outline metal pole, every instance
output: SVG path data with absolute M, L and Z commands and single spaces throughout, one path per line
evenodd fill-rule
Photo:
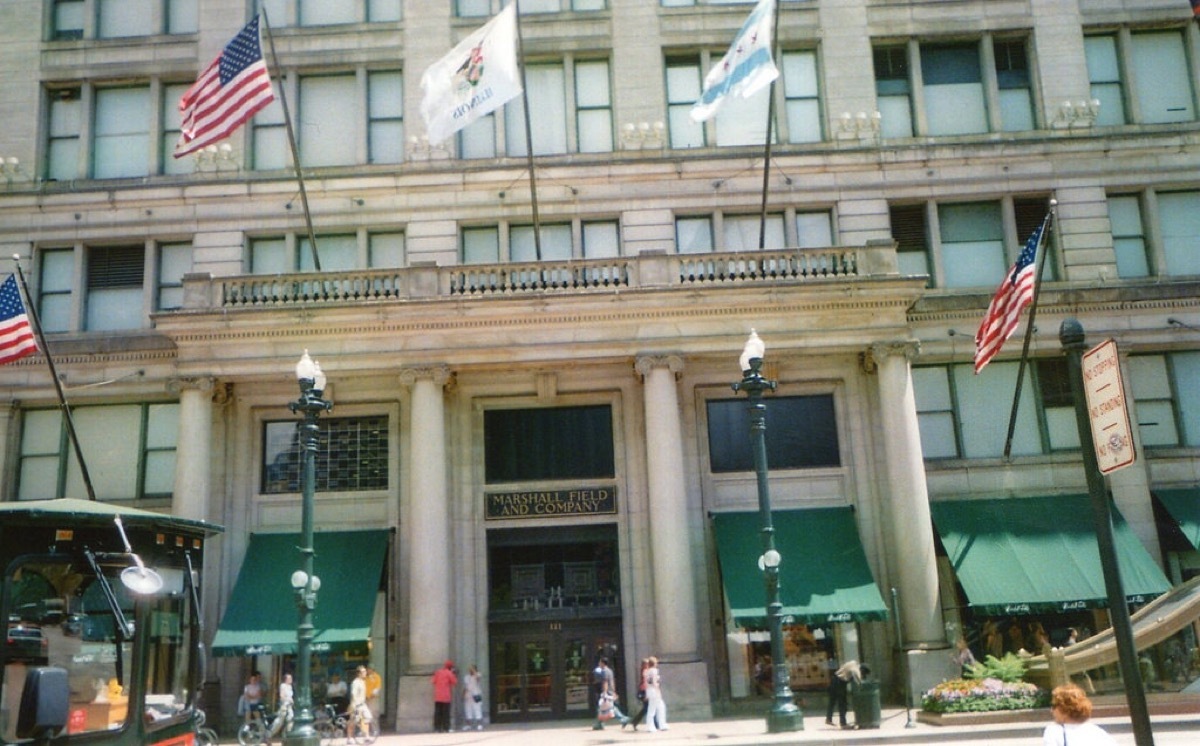
M 1144 688 L 1136 656 L 1136 650 L 1127 601 L 1123 589 L 1112 530 L 1111 510 L 1104 478 L 1099 469 L 1085 396 L 1081 357 L 1086 349 L 1084 329 L 1077 319 L 1067 318 L 1060 325 L 1060 342 L 1066 357 L 1086 477 L 1092 504 L 1095 529 L 1107 593 L 1109 609 L 1119 656 L 1119 664 L 1137 746 L 1154 746 Z
M 767 718 L 768 732 L 773 733 L 804 730 L 803 713 L 794 703 L 794 696 L 790 686 L 790 673 L 784 648 L 782 630 L 782 604 L 780 597 L 778 580 L 780 557 L 775 549 L 774 532 L 769 492 L 765 434 L 766 427 L 765 418 L 766 408 L 761 396 L 765 390 L 774 391 L 777 382 L 764 379 L 761 373 L 762 357 L 754 357 L 749 360 L 749 369 L 744 371 L 742 381 L 733 384 L 733 390 L 747 392 L 750 423 L 750 437 L 757 480 L 757 488 L 762 526 L 763 555 L 759 565 L 763 571 L 766 590 L 766 610 L 771 647 L 774 702 Z
M 905 681 L 906 728 L 913 728 L 917 727 L 912 715 L 912 702 L 911 679 L 908 669 L 908 660 L 904 648 L 904 642 L 902 622 L 898 601 L 898 590 L 894 587 L 890 588 L 893 605 L 897 643 Z
M 304 585 L 296 589 L 299 618 L 297 629 L 297 650 L 295 698 L 296 708 L 294 727 L 285 735 L 285 742 L 294 746 L 320 746 L 320 737 L 313 727 L 314 719 L 311 692 L 311 650 L 314 633 L 312 615 L 316 602 L 316 590 L 314 583 L 313 517 L 316 470 L 315 463 L 319 440 L 318 418 L 320 413 L 332 409 L 332 404 L 322 399 L 322 391 L 315 389 L 315 379 L 301 378 L 299 382 L 301 397 L 288 405 L 291 411 L 303 413 L 304 420 L 301 426 L 302 482 L 301 570 L 305 578 Z

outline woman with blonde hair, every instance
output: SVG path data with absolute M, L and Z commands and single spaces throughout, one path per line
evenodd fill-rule
M 1051 710 L 1055 723 L 1046 727 L 1043 736 L 1043 746 L 1116 746 L 1116 741 L 1100 727 L 1089 721 L 1092 710 L 1092 703 L 1081 688 L 1073 684 L 1067 684 L 1054 688 L 1051 697 Z

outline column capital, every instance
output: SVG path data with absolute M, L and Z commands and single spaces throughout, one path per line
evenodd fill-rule
M 198 391 L 202 393 L 213 393 L 216 383 L 216 379 L 211 376 L 177 376 L 167 379 L 165 385 L 168 392 L 174 394 L 179 394 L 186 390 Z
M 656 368 L 665 367 L 676 376 L 684 370 L 684 362 L 681 356 L 673 354 L 663 355 L 639 355 L 635 362 L 634 369 L 637 374 L 644 377 Z
M 419 379 L 431 379 L 437 386 L 444 386 L 451 380 L 452 376 L 449 366 L 442 364 L 402 368 L 399 374 L 399 380 L 402 385 L 409 388 L 413 387 Z
M 918 357 L 920 350 L 919 340 L 904 340 L 902 341 L 880 342 L 871 344 L 860 356 L 861 367 L 865 373 L 871 374 L 876 372 L 878 364 L 885 358 L 893 356 L 902 356 L 910 363 Z

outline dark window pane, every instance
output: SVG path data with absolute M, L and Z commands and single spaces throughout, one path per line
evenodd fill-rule
M 921 66 L 924 85 L 977 83 L 981 81 L 980 63 L 978 49 L 974 44 L 954 44 L 952 45 L 922 45 L 921 50 Z
M 790 469 L 840 466 L 840 459 L 836 421 L 832 394 L 788 397 L 769 397 L 764 400 L 767 408 L 766 423 L 767 463 L 769 469 Z M 712 473 L 753 471 L 754 466 L 750 440 L 748 404 L 746 399 L 711 400 L 707 404 L 710 458 Z
M 485 478 L 487 483 L 560 479 L 610 478 L 615 476 L 611 407 L 607 405 L 592 406 L 504 410 L 488 410 L 484 415 L 485 457 Z
M 318 421 L 318 444 L 316 458 L 316 492 L 381 490 L 388 488 L 388 417 L 365 417 L 361 418 L 327 418 Z M 263 494 L 300 492 L 301 451 L 299 441 L 301 424 L 296 420 L 264 423 Z
M 1037 380 L 1043 407 L 1047 408 L 1058 407 L 1074 407 L 1074 402 L 1071 390 L 1067 364 L 1065 358 L 1048 358 L 1035 361 Z

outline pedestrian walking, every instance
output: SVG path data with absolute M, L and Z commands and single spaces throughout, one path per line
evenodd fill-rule
M 1092 710 L 1092 703 L 1083 690 L 1075 684 L 1067 684 L 1056 687 L 1052 692 L 1051 701 L 1051 713 L 1055 724 L 1048 725 L 1043 734 L 1043 746 L 1116 746 L 1116 740 L 1096 724 L 1089 722 Z
M 451 728 L 451 708 L 454 690 L 458 682 L 454 669 L 454 664 L 452 660 L 446 660 L 442 668 L 438 669 L 432 676 L 432 682 L 434 693 L 434 717 L 433 728 L 435 732 L 449 733 Z
M 601 656 L 598 660 L 597 665 L 593 672 L 593 680 L 597 698 L 597 718 L 592 730 L 603 730 L 605 720 L 617 719 L 623 727 L 629 723 L 629 718 L 623 714 L 617 706 L 616 701 L 618 697 L 615 686 L 615 677 L 606 657 Z
M 464 722 L 462 730 L 469 730 L 473 723 L 476 730 L 483 730 L 482 704 L 483 700 L 481 677 L 474 663 L 463 678 L 463 704 Z
M 646 672 L 650 665 L 650 658 L 643 658 L 640 667 L 637 697 L 640 703 L 640 707 L 639 711 L 628 724 L 632 726 L 632 730 L 636 731 L 639 724 L 643 722 L 647 714 L 649 705 L 646 696 Z
M 647 729 L 650 732 L 669 729 L 666 720 L 667 710 L 661 687 L 661 674 L 658 668 L 658 662 L 656 657 L 652 656 L 649 659 L 649 666 L 645 672 L 646 684 L 646 696 L 648 704 L 648 709 L 646 717 Z

